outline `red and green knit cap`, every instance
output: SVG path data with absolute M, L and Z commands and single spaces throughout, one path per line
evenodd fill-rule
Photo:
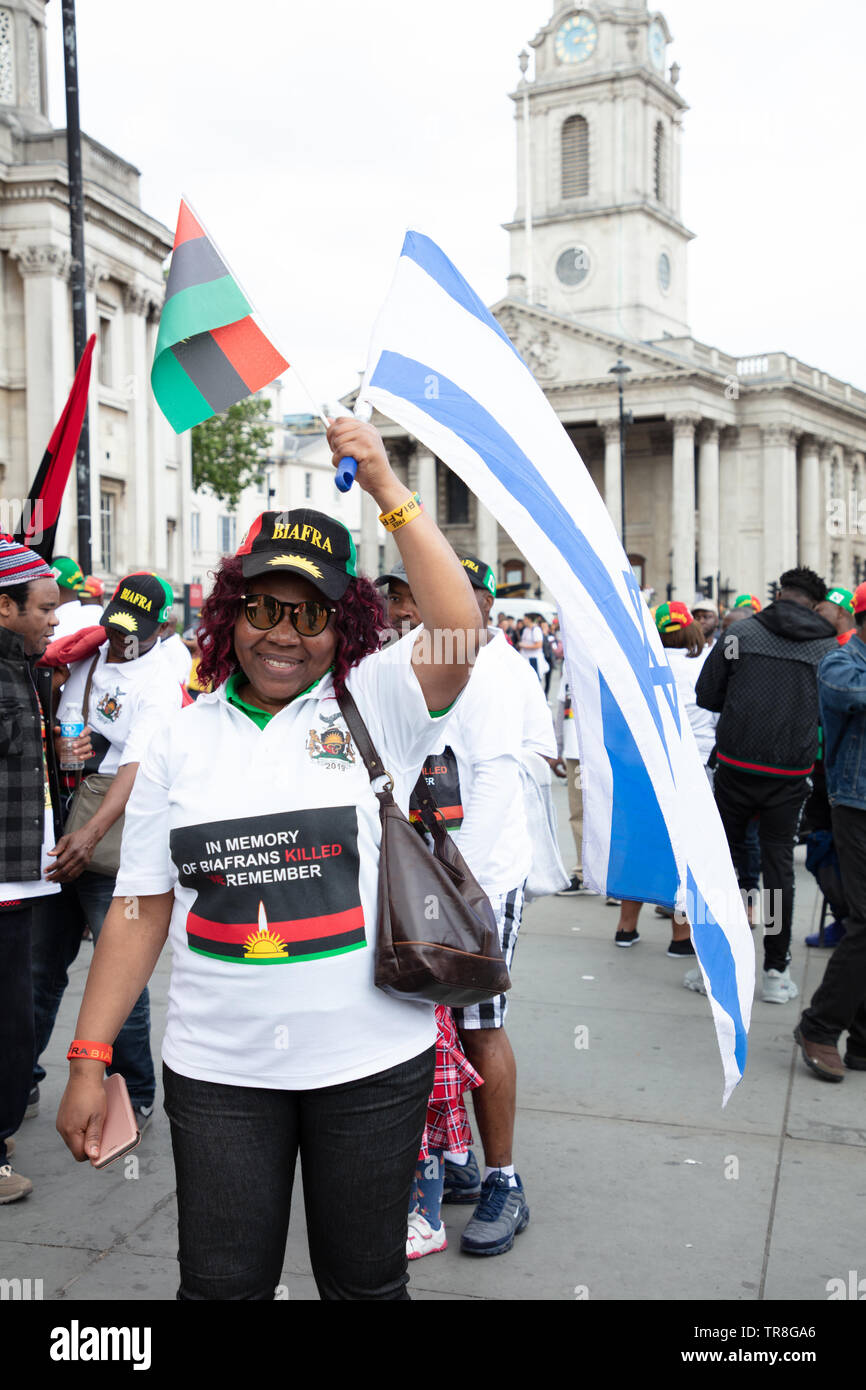
M 737 596 L 734 601 L 733 608 L 737 609 L 742 608 L 750 608 L 755 612 L 760 612 L 762 607 L 760 600 L 754 595 L 748 593 L 744 593 Z
M 111 627 L 146 640 L 155 634 L 159 625 L 166 621 L 174 601 L 173 591 L 166 581 L 152 571 L 141 571 L 127 575 L 120 581 L 100 619 L 101 625 L 107 629 Z
M 658 631 L 664 633 L 676 631 L 692 624 L 694 620 L 691 611 L 684 602 L 674 600 L 660 604 L 655 611 L 655 620 Z
M 839 586 L 835 586 L 826 593 L 825 601 L 835 604 L 851 615 L 854 615 L 854 593 L 846 588 Z
M 7 534 L 0 534 L 0 587 L 7 587 L 45 578 L 53 579 L 54 575 L 50 567 L 42 557 L 32 550 L 20 544 Z

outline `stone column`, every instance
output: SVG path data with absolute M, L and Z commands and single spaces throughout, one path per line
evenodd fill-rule
M 722 584 L 731 583 L 736 586 L 741 583 L 741 558 L 738 471 L 739 465 L 740 431 L 734 427 L 727 427 L 720 433 L 719 454 L 719 545 L 721 577 Z
M 416 443 L 414 450 L 414 475 L 413 490 L 418 490 L 425 509 L 435 522 L 438 521 L 437 472 L 436 457 L 420 443 Z
M 475 555 L 490 566 L 496 576 L 498 576 L 498 522 L 476 497 Z
M 695 432 L 701 418 L 695 414 L 683 413 L 671 416 L 673 427 L 672 489 L 672 572 L 673 598 L 689 603 L 693 602 L 695 587 L 695 455 L 694 450 Z
M 762 430 L 764 572 L 763 576 L 764 592 L 771 581 L 778 581 L 781 573 L 796 565 L 798 550 L 797 523 L 797 481 L 796 442 L 800 434 L 785 423 L 766 425 Z
M 798 563 L 809 567 L 821 574 L 822 554 L 822 534 L 827 518 L 821 486 L 821 471 L 819 453 L 819 441 L 813 436 L 806 436 L 802 442 L 800 460 L 799 514 L 799 546 Z
M 621 455 L 619 420 L 605 420 L 600 423 L 605 443 L 604 476 L 604 502 L 618 536 L 622 536 Z
M 363 492 L 361 502 L 361 526 L 360 547 L 358 559 L 361 573 L 373 580 L 379 576 L 378 553 L 381 538 L 386 534 L 378 521 L 379 509 L 374 499 L 367 492 Z
M 706 576 L 713 576 L 713 596 L 718 602 L 717 581 L 720 564 L 720 529 L 719 506 L 720 497 L 719 450 L 720 425 L 714 421 L 705 421 L 699 432 L 698 478 L 698 574 L 701 581 Z
M 11 248 L 9 257 L 16 262 L 24 284 L 24 379 L 26 383 L 26 460 L 23 476 L 13 475 L 6 480 L 6 487 L 25 497 L 71 386 L 72 366 L 69 294 L 67 280 L 72 258 L 67 250 L 53 245 L 25 245 Z M 65 498 L 58 544 L 63 534 L 73 554 L 77 553 L 75 500 L 76 494 L 74 462 Z

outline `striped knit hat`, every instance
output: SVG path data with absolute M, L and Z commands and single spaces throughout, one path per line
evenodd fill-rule
M 755 612 L 760 612 L 762 607 L 760 600 L 753 594 L 743 593 L 735 597 L 733 608 L 751 608 Z
M 41 556 L 15 541 L 10 535 L 0 533 L 0 587 L 6 587 L 44 578 L 54 578 L 51 568 Z

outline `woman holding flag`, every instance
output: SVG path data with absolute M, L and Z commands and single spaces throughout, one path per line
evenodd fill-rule
M 144 757 L 129 804 L 117 893 L 138 906 L 132 924 L 116 898 L 99 941 L 79 1018 L 77 1038 L 107 1050 L 171 934 L 173 966 L 164 1054 L 165 1092 L 177 1172 L 181 1299 L 271 1299 L 281 1274 L 296 1159 L 301 1156 L 312 1266 L 322 1299 L 406 1299 L 406 1210 L 433 1077 L 435 1031 L 433 1005 L 396 999 L 373 986 L 380 831 L 377 800 L 343 721 L 336 696 L 350 689 L 404 809 L 429 747 L 469 677 L 480 613 L 462 566 L 422 505 L 393 474 L 377 431 L 355 420 L 339 420 L 328 428 L 334 464 L 354 455 L 359 485 L 374 497 L 401 553 L 426 630 L 456 633 L 435 656 L 411 635 L 379 651 L 379 634 L 386 624 L 376 589 L 357 574 L 352 536 L 341 524 L 317 512 L 263 513 L 235 556 L 223 561 L 201 618 L 202 674 L 214 688 L 174 718 Z M 98 1156 L 104 1113 L 103 1062 L 74 1057 L 57 1127 L 78 1161 Z

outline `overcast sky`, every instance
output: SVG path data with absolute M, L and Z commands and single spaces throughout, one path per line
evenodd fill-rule
M 519 78 L 517 54 L 553 12 L 553 0 L 318 0 L 312 5 L 295 0 L 79 0 L 77 8 L 82 124 L 85 131 L 142 169 L 143 207 L 174 229 L 180 195 L 187 193 L 285 352 L 322 400 L 332 400 L 356 384 L 372 322 L 391 278 L 406 227 L 413 226 L 436 238 L 488 304 L 505 295 L 509 240 L 501 227 L 515 206 L 515 137 L 510 92 Z M 806 0 L 671 0 L 663 9 L 675 39 L 668 53 L 682 68 L 679 90 L 692 107 L 684 123 L 684 221 L 697 236 L 690 249 L 690 319 L 694 336 L 736 354 L 781 350 L 865 388 L 863 260 L 866 209 L 860 123 L 866 29 L 865 0 L 841 0 L 824 10 Z M 47 6 L 51 113 L 55 125 L 65 125 L 59 0 Z M 304 397 L 292 394 L 285 408 L 305 410 Z

